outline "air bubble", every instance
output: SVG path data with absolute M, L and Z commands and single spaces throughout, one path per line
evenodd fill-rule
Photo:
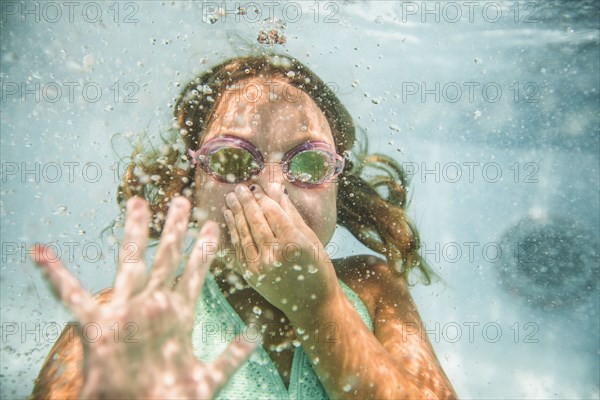
M 175 379 L 173 375 L 171 374 L 165 374 L 163 377 L 163 382 L 165 386 L 171 386 L 175 383 Z
M 228 173 L 230 174 L 226 174 L 225 179 L 228 183 L 234 183 L 236 179 L 236 176 L 232 173 Z
M 299 174 L 296 179 L 302 182 L 306 182 L 311 180 L 312 176 L 311 174 L 304 172 L 300 174 Z
M 53 213 L 55 215 L 64 215 L 66 214 L 68 209 L 66 205 L 58 205 L 54 208 Z
M 82 63 L 84 68 L 89 69 L 95 64 L 95 59 L 93 55 L 92 54 L 88 54 L 83 57 Z

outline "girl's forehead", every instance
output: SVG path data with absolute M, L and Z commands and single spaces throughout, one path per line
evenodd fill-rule
M 304 92 L 294 87 L 295 93 L 293 97 L 283 95 L 286 91 L 291 93 L 292 89 L 284 89 L 281 83 L 276 86 L 264 83 L 259 91 L 256 81 L 244 85 L 238 85 L 240 93 L 229 93 L 221 97 L 210 123 L 203 136 L 202 142 L 224 135 L 234 135 L 248 140 L 261 150 L 268 151 L 279 151 L 284 152 L 306 141 L 323 141 L 335 148 L 332 133 L 326 118 L 315 102 Z M 251 89 L 255 90 L 254 95 L 243 92 Z

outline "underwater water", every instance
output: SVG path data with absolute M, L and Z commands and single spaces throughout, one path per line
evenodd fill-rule
M 128 157 L 136 135 L 143 132 L 158 143 L 160 134 L 172 126 L 173 101 L 187 82 L 209 66 L 229 57 L 263 49 L 290 54 L 306 64 L 333 88 L 368 138 L 369 150 L 393 156 L 411 177 L 409 214 L 420 232 L 423 255 L 445 282 L 428 286 L 418 285 L 411 291 L 439 360 L 461 399 L 599 399 L 599 348 L 600 126 L 600 4 L 593 1 L 463 1 L 227 2 L 174 1 L 88 2 L 3 2 L 0 29 L 1 126 L 1 331 L 0 398 L 27 398 L 44 359 L 70 315 L 53 296 L 26 251 L 35 242 L 51 242 L 83 285 L 92 293 L 111 285 L 115 270 L 115 238 L 102 233 L 118 216 L 116 192 L 122 157 Z M 371 252 L 340 227 L 332 239 L 331 257 Z M 259 32 L 273 32 L 282 44 L 259 43 Z

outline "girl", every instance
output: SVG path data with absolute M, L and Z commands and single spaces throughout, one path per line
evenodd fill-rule
M 183 90 L 174 107 L 180 136 L 162 149 L 142 155 L 135 152 L 117 196 L 127 207 L 123 249 L 132 244 L 136 257 L 144 253 L 147 231 L 160 240 L 150 277 L 146 275 L 143 260 L 123 254 L 113 290 L 102 291 L 94 302 L 60 264 L 48 262 L 43 246 L 35 254 L 57 292 L 82 324 L 92 321 L 105 327 L 130 325 L 137 339 L 133 344 L 102 337 L 97 343 L 67 339 L 76 327 L 64 333 L 50 353 L 37 380 L 32 396 L 53 398 L 86 397 L 209 397 L 218 394 L 225 398 L 457 398 L 423 331 L 421 321 L 407 288 L 408 273 L 416 267 L 429 284 L 432 273 L 418 253 L 419 237 L 404 213 L 407 188 L 401 168 L 384 156 L 351 155 L 356 130 L 349 114 L 329 88 L 307 67 L 287 55 L 261 55 L 230 59 L 196 78 Z M 329 243 L 338 222 L 368 247 L 385 256 L 385 260 L 367 255 L 330 260 L 323 247 Z M 177 265 L 192 206 L 191 225 L 203 226 L 178 285 L 168 284 Z M 369 163 L 386 174 L 366 181 L 360 175 Z M 245 362 L 257 337 L 262 344 Z M 200 295 L 204 271 L 211 266 Z M 224 344 L 241 332 L 226 350 Z

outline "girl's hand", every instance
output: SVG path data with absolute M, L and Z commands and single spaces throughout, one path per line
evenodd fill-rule
M 216 249 L 219 233 L 219 226 L 211 220 L 204 225 L 178 284 L 173 289 L 173 275 L 181 259 L 181 250 L 189 219 L 190 202 L 182 197 L 175 197 L 172 202 L 154 260 L 152 271 L 147 275 L 143 256 L 147 243 L 150 214 L 146 202 L 139 198 L 132 198 L 127 203 L 124 245 L 125 250 L 135 249 L 135 254 L 122 252 L 114 286 L 114 295 L 108 303 L 99 305 L 47 248 L 37 245 L 33 254 L 34 261 L 41 267 L 56 294 L 77 317 L 80 337 L 84 347 L 83 386 L 78 398 L 209 398 L 215 395 L 239 366 L 251 353 L 255 345 L 242 340 L 235 340 L 217 360 L 206 365 L 196 359 L 193 353 L 191 335 L 194 324 L 195 306 L 205 274 L 213 258 L 207 248 Z M 94 342 L 85 339 L 81 327 L 91 327 L 100 335 Z
M 283 191 L 282 185 L 274 184 L 270 189 L 271 197 L 257 184 L 253 185 L 253 192 L 247 186 L 239 184 L 235 187 L 234 192 L 227 194 L 226 201 L 229 208 L 224 210 L 224 215 L 236 253 L 237 266 L 236 271 L 242 275 L 251 286 L 271 303 L 283 311 L 292 320 L 303 317 L 315 310 L 314 306 L 326 304 L 336 293 L 338 285 L 334 268 L 319 239 L 306 223 Z

